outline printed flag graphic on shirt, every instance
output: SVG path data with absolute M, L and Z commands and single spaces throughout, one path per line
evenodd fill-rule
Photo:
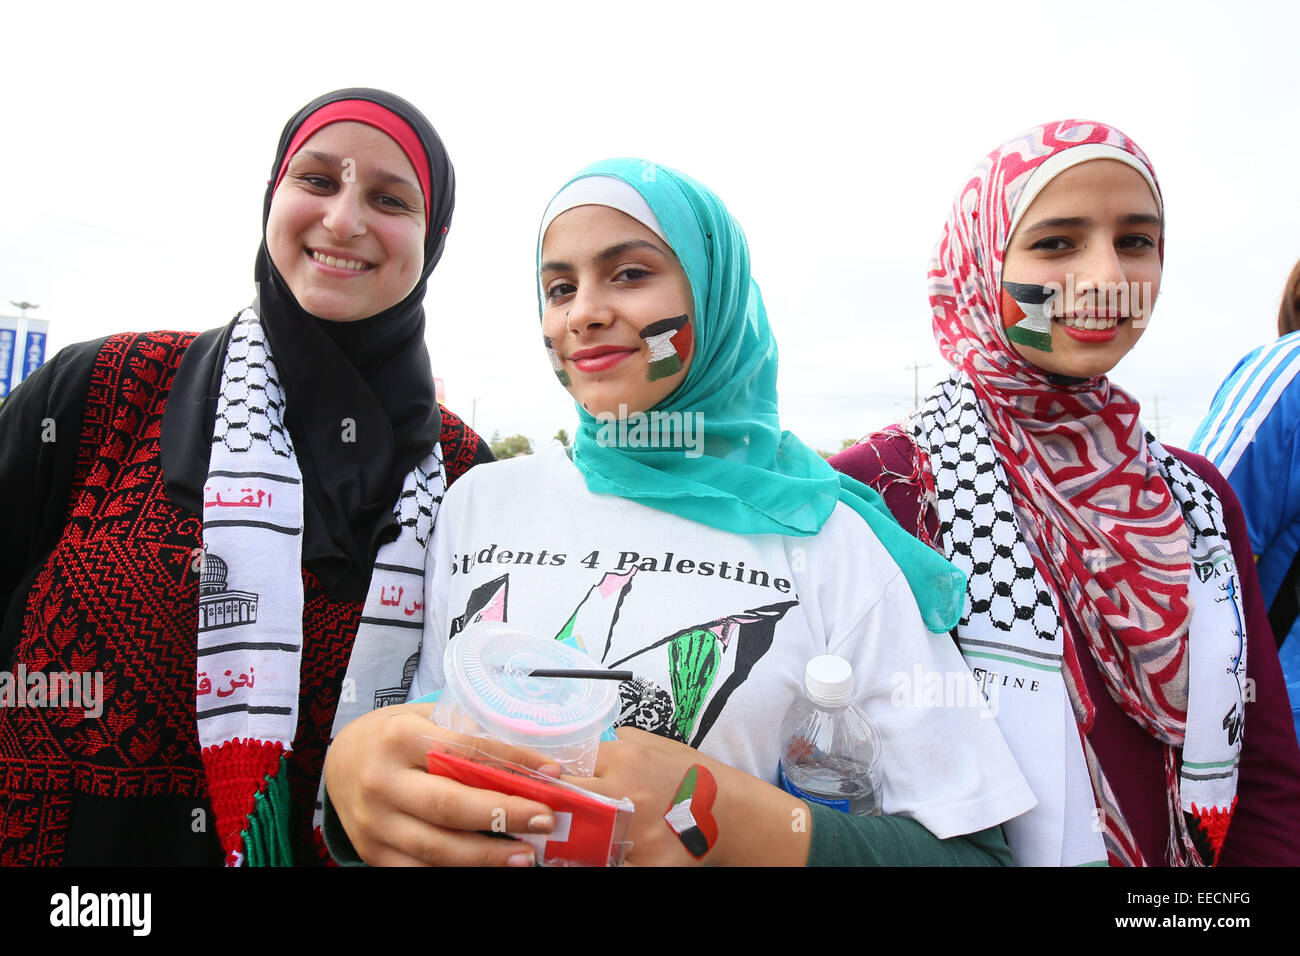
M 632 579 L 639 567 L 634 566 L 630 571 L 622 573 L 609 572 L 604 575 L 599 583 L 593 586 L 558 633 L 555 639 L 588 653 L 588 638 L 595 647 L 597 637 L 603 640 L 604 650 L 607 655 L 613 635 L 613 628 L 623 601 L 631 589 Z
M 698 749 L 733 692 L 745 682 L 754 666 L 772 646 L 776 625 L 798 601 L 789 601 L 749 610 L 675 632 L 609 665 L 615 668 L 663 645 L 668 644 L 670 678 L 674 709 L 672 722 L 675 733 Z M 734 644 L 732 671 L 715 690 L 714 683 L 722 668 L 722 655 Z
M 471 593 L 467 602 L 465 612 L 451 620 L 449 638 L 455 636 L 469 626 L 480 621 L 503 622 L 507 620 L 509 577 L 508 573 L 475 588 Z
M 587 592 L 555 632 L 555 639 L 592 654 L 604 644 L 599 663 L 612 669 L 664 647 L 670 686 L 666 692 L 652 681 L 640 679 L 619 686 L 624 710 L 632 725 L 686 743 L 698 750 L 734 692 L 746 682 L 754 666 L 773 646 L 776 627 L 797 601 L 787 601 L 733 613 L 670 633 L 611 663 L 609 659 L 623 604 L 634 588 L 639 566 L 625 572 L 606 572 Z M 449 640 L 477 621 L 508 621 L 509 572 L 473 588 L 461 614 L 450 621 Z

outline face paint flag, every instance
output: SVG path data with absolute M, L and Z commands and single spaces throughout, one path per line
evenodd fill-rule
M 543 340 L 547 351 L 548 356 L 558 380 L 562 386 L 567 387 L 571 384 L 571 380 L 568 374 L 564 369 L 560 358 L 557 351 L 554 347 L 552 340 L 548 336 L 543 336 Z
M 685 314 L 677 317 L 661 320 L 650 324 L 641 331 L 640 336 L 647 341 L 651 352 L 648 380 L 652 381 L 675 374 L 683 368 L 683 355 L 689 354 L 690 340 L 689 319 Z M 680 343 L 674 343 L 673 339 L 679 332 L 683 332 Z
M 1001 303 L 1004 326 L 1008 338 L 1011 342 L 1046 352 L 1051 352 L 1052 309 L 1055 301 L 1056 291 L 1036 284 L 1023 284 L 1003 281 Z
M 706 767 L 697 764 L 690 766 L 665 814 L 665 820 L 694 858 L 700 859 L 715 845 L 718 837 L 717 823 L 711 811 L 717 796 L 717 785 L 715 779 Z

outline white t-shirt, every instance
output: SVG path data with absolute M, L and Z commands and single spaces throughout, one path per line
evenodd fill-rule
M 911 816 L 940 838 L 977 831 L 1018 815 L 1036 802 L 987 710 L 978 705 L 970 672 L 949 636 L 926 632 L 905 577 L 864 521 L 841 502 L 817 537 L 731 534 L 617 497 L 592 494 L 562 446 L 555 442 L 538 453 L 473 468 L 446 493 L 427 554 L 424 640 L 410 697 L 418 697 L 443 687 L 442 660 L 449 638 L 477 620 L 503 620 L 537 636 L 574 637 L 600 666 L 634 670 L 637 682 L 624 682 L 620 723 L 662 733 L 773 784 L 777 783 L 782 718 L 801 692 L 806 662 L 818 654 L 837 654 L 853 664 L 856 702 L 875 720 L 883 739 L 883 813 Z

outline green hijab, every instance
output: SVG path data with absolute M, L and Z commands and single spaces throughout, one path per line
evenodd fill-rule
M 634 159 L 612 159 L 589 165 L 569 182 L 598 175 L 622 180 L 643 197 L 661 226 L 643 223 L 664 235 L 687 275 L 694 299 L 695 354 L 683 383 L 652 411 L 693 413 L 704 429 L 703 455 L 692 457 L 677 449 L 618 441 L 619 433 L 576 403 L 579 420 L 571 457 L 593 493 L 615 495 L 725 531 L 741 534 L 817 535 L 840 500 L 864 519 L 906 576 L 927 628 L 939 634 L 956 626 L 964 605 L 965 575 L 901 528 L 875 490 L 837 471 L 793 434 L 780 428 L 777 395 L 777 348 L 757 284 L 751 279 L 748 246 L 739 224 L 711 191 L 680 172 Z

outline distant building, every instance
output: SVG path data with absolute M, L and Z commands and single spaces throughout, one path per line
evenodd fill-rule
M 0 316 L 0 403 L 19 384 L 39 368 L 44 362 L 49 321 L 18 317 Z

